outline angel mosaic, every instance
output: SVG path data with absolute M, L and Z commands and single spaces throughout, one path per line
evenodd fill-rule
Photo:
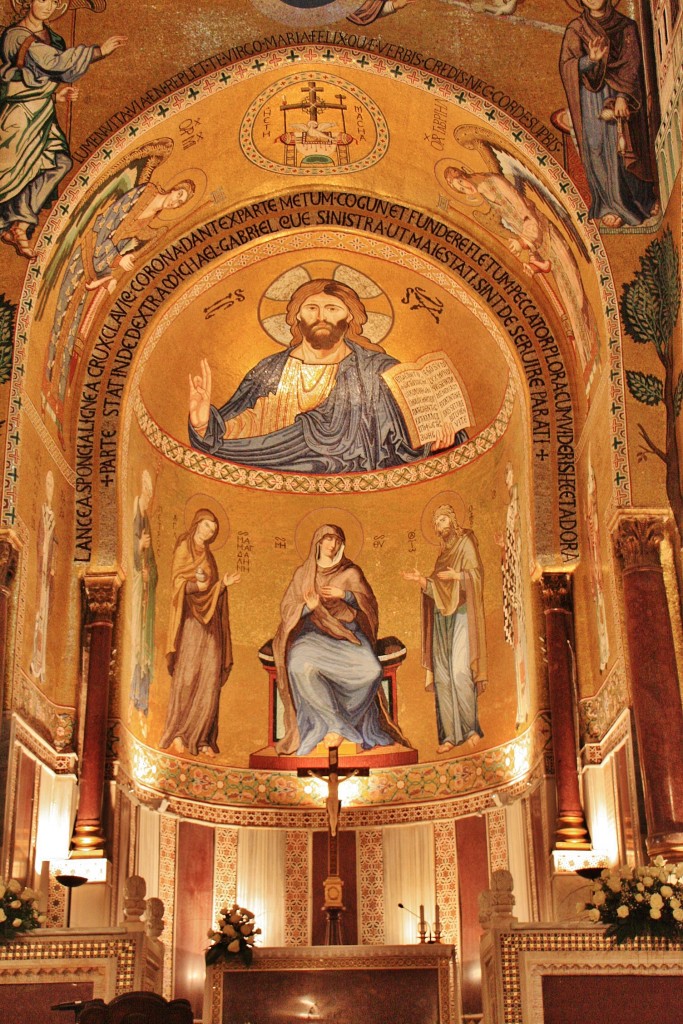
M 38 319 L 42 317 L 50 290 L 60 281 L 45 370 L 44 405 L 61 430 L 64 406 L 86 341 L 97 313 L 105 300 L 115 292 L 122 277 L 133 270 L 141 254 L 155 242 L 159 242 L 168 228 L 162 217 L 165 211 L 175 211 L 187 204 L 197 191 L 194 180 L 187 178 L 165 189 L 150 180 L 154 171 L 168 156 L 173 146 L 171 140 L 163 139 L 141 148 L 84 199 L 57 242 L 54 257 L 46 273 L 37 311 Z
M 577 248 L 583 260 L 588 264 L 589 256 L 585 245 L 568 214 L 553 195 L 519 158 L 503 147 L 497 137 L 483 129 L 462 126 L 453 133 L 456 141 L 466 149 L 476 151 L 486 164 L 486 172 L 475 172 L 462 165 L 447 161 L 443 174 L 450 196 L 456 195 L 465 201 L 477 198 L 482 201 L 473 208 L 472 216 L 493 234 L 507 241 L 509 249 L 522 263 L 524 272 L 531 278 L 540 277 L 563 318 L 579 360 L 587 387 L 598 355 L 599 335 L 594 313 L 584 289 L 580 268 L 571 246 L 546 211 L 555 215 Z
M 106 0 L 11 0 L 17 19 L 0 36 L 0 192 L 0 240 L 15 249 L 18 254 L 30 259 L 33 255 L 32 236 L 37 226 L 39 212 L 55 200 L 57 187 L 72 168 L 68 139 L 57 119 L 57 102 L 71 103 L 78 97 L 78 89 L 74 84 L 87 72 L 91 65 L 115 52 L 125 41 L 125 36 L 112 36 L 100 45 L 66 45 L 65 39 L 52 29 L 51 23 L 70 9 L 104 10 Z

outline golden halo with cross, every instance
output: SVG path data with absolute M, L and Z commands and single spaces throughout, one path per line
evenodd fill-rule
M 394 312 L 390 301 L 384 290 L 370 277 L 347 264 L 329 260 L 312 260 L 292 267 L 277 277 L 266 290 L 259 304 L 258 317 L 262 327 L 274 341 L 283 346 L 289 346 L 291 339 L 291 330 L 285 319 L 287 306 L 296 289 L 312 280 L 327 279 L 346 285 L 354 290 L 364 305 L 368 319 L 363 328 L 363 339 L 369 343 L 369 347 L 380 346 L 392 328 L 394 320 Z

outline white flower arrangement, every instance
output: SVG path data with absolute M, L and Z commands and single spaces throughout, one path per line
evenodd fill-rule
M 250 966 L 253 956 L 253 946 L 257 935 L 261 933 L 261 929 L 254 927 L 255 920 L 252 912 L 233 903 L 232 908 L 223 907 L 220 911 L 216 930 L 210 929 L 207 934 L 212 943 L 205 952 L 205 960 L 207 965 L 211 965 L 222 959 L 228 960 L 234 956 L 239 956 L 246 966 Z
M 40 927 L 45 924 L 45 915 L 41 914 L 36 905 L 38 894 L 33 890 L 24 886 L 15 879 L 5 880 L 0 877 L 0 943 L 11 941 L 19 935 Z
M 659 855 L 650 865 L 635 867 L 627 866 L 611 870 L 605 869 L 595 883 L 590 902 L 580 905 L 581 911 L 589 921 L 608 924 L 607 935 L 614 936 L 619 943 L 644 935 L 683 941 L 683 863 L 669 864 Z

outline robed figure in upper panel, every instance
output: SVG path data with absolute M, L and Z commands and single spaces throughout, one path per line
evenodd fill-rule
M 164 237 L 171 227 L 163 218 L 166 211 L 174 211 L 184 207 L 195 194 L 195 182 L 187 177 L 166 190 L 151 180 L 154 172 L 169 156 L 173 148 L 172 140 L 162 138 L 139 148 L 113 167 L 83 199 L 56 241 L 53 255 L 43 277 L 43 284 L 38 298 L 36 315 L 39 320 L 44 316 L 52 290 L 58 288 L 44 377 L 44 409 L 55 421 L 61 434 L 65 407 L 86 341 L 105 302 L 114 295 L 123 277 L 132 271 L 143 252 Z
M 564 35 L 560 57 L 560 70 L 573 126 L 591 194 L 590 216 L 609 228 L 639 225 L 659 212 L 655 191 L 642 56 L 638 27 L 635 21 L 618 11 L 611 0 L 581 0 L 581 14 L 569 23 Z
M 466 197 L 479 196 L 484 202 L 474 210 L 473 216 L 494 234 L 507 240 L 509 249 L 522 263 L 524 273 L 543 282 L 566 322 L 567 332 L 573 341 L 585 379 L 589 378 L 592 366 L 599 357 L 599 335 L 595 316 L 584 287 L 580 267 L 569 240 L 577 250 L 582 263 L 588 268 L 590 261 L 586 246 L 567 212 L 549 190 L 518 156 L 505 148 L 497 137 L 485 129 L 465 126 L 455 131 L 455 140 L 466 148 L 477 152 L 485 162 L 485 172 L 475 172 L 453 163 L 444 170 L 444 178 L 450 190 Z M 556 294 L 547 281 L 548 277 L 554 281 Z
M 19 255 L 29 258 L 33 256 L 32 236 L 37 226 L 39 212 L 57 199 L 57 187 L 72 167 L 68 140 L 57 119 L 56 102 L 72 103 L 78 96 L 77 82 L 93 64 L 114 52 L 126 39 L 122 36 L 112 36 L 100 45 L 75 45 L 67 47 L 65 40 L 51 26 L 50 22 L 60 17 L 69 8 L 102 11 L 105 5 L 103 0 L 11 0 L 18 19 L 5 30 L 0 38 L 0 218 L 0 240 L 15 249 Z
M 385 375 L 400 362 L 362 335 L 368 312 L 354 288 L 334 279 L 312 279 L 299 286 L 290 297 L 285 318 L 292 337 L 286 350 L 266 357 L 248 372 L 231 398 L 219 408 L 211 404 L 211 371 L 207 360 L 202 361 L 200 374 L 190 376 L 189 435 L 192 447 L 222 459 L 256 467 L 315 474 L 365 472 L 407 463 L 464 442 L 468 433 L 446 419 L 427 443 L 415 444 Z

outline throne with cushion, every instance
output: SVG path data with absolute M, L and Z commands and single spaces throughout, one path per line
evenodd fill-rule
M 275 745 L 283 733 L 283 712 L 277 685 L 276 670 L 271 638 L 259 649 L 258 656 L 267 677 L 269 700 L 268 746 L 250 754 L 249 764 L 251 768 L 276 769 L 325 768 L 329 762 L 327 749 L 317 748 L 305 757 L 278 754 Z M 389 716 L 398 725 L 397 677 L 399 668 L 405 659 L 407 652 L 404 644 L 395 636 L 378 638 L 374 649 L 382 668 L 382 688 L 384 700 Z M 418 752 L 410 747 L 397 744 L 368 751 L 360 751 L 355 744 L 344 742 L 339 749 L 339 765 L 343 768 L 352 768 L 360 761 L 365 766 L 378 768 L 417 763 Z

